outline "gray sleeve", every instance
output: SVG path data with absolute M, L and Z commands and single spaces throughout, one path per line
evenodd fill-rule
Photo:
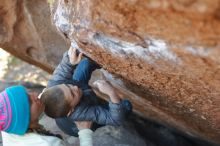
M 95 122 L 99 124 L 106 125 L 112 125 L 117 126 L 121 125 L 124 121 L 125 117 L 125 113 L 126 111 L 122 104 L 123 103 L 114 104 L 116 103 L 109 102 L 109 104 L 108 109 L 102 106 L 88 106 L 83 110 L 79 111 L 81 112 L 76 111 L 71 115 L 71 119 L 78 121 L 83 121 L 81 120 L 87 121 L 91 121 Z
M 48 82 L 48 87 L 50 87 L 54 85 L 54 83 L 56 83 L 58 81 L 63 80 L 61 81 L 68 80 L 72 80 L 72 78 L 73 72 L 76 66 L 76 65 L 74 66 L 70 63 L 68 55 L 68 54 L 67 50 L 63 55 L 63 57 L 61 61 L 54 71 L 52 76 Z

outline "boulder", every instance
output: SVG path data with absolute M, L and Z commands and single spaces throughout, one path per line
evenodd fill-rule
M 100 64 L 104 69 L 113 74 L 120 80 L 118 86 L 129 90 L 129 96 L 126 96 L 132 101 L 135 110 L 144 116 L 164 124 L 178 129 L 195 137 L 199 136 L 214 142 L 220 143 L 220 68 L 220 37 L 220 24 L 219 15 L 220 1 L 196 0 L 162 1 L 164 0 L 110 0 L 76 0 L 72 1 L 66 0 L 56 0 L 50 5 L 54 23 L 61 32 L 70 39 L 72 46 L 81 48 L 82 52 Z
M 106 71 L 105 76 L 113 82 L 118 88 L 122 95 L 131 100 L 133 104 L 135 112 L 144 117 L 160 123 L 169 127 L 174 128 L 191 136 L 204 139 L 216 143 L 220 144 L 220 41 L 220 0 L 181 0 L 175 1 L 153 0 L 92 0 L 50 0 L 50 6 L 43 0 L 33 1 L 35 0 L 0 0 L 0 47 L 6 50 L 14 55 L 51 73 L 60 60 L 64 51 L 68 49 L 70 42 L 72 46 L 79 48 L 84 54 L 100 64 Z M 57 27 L 55 28 L 52 23 Z

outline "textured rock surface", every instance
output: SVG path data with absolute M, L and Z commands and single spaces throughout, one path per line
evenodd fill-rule
M 0 47 L 6 50 L 12 54 L 28 62 L 36 65 L 42 68 L 47 71 L 51 72 L 54 66 L 58 63 L 63 51 L 67 49 L 67 43 L 62 36 L 58 34 L 55 27 L 51 23 L 50 14 L 50 10 L 49 6 L 45 0 L 37 0 L 39 1 L 31 0 L 0 0 Z M 56 51 L 52 50 L 55 49 Z
M 114 0 L 71 0 L 55 0 L 52 6 L 52 16 L 54 23 L 63 35 L 71 40 L 73 46 L 78 44 L 84 53 L 99 63 L 110 72 L 116 75 L 116 79 L 106 74 L 107 77 L 111 79 L 132 102 L 136 111 L 144 116 L 171 127 L 176 128 L 190 135 L 203 138 L 220 144 L 220 48 L 220 0 L 179 0 L 175 1 L 155 0 L 122 0 L 118 1 Z M 15 55 L 48 71 L 52 71 L 53 68 L 59 61 L 63 51 L 67 49 L 66 43 L 62 37 L 58 36 L 50 22 L 49 8 L 43 0 L 35 1 L 31 0 L 25 1 L 0 0 L 0 46 Z
M 136 110 L 147 117 L 165 124 L 179 129 L 191 135 L 198 136 L 220 143 L 220 97 L 219 99 L 220 91 L 220 61 L 219 57 L 220 53 L 220 28 L 219 9 L 220 1 L 196 0 L 163 1 L 139 0 L 122 0 L 118 1 L 114 0 L 76 0 L 72 1 L 64 0 L 56 0 L 53 4 L 52 11 L 54 18 L 54 22 L 61 32 L 70 38 L 73 46 L 76 42 L 83 52 L 101 64 L 106 69 L 110 72 L 120 77 L 123 85 L 138 96 L 130 97 Z

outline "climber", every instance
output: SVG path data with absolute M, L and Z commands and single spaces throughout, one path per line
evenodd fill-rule
M 131 112 L 131 103 L 127 100 L 121 100 L 117 94 L 113 86 L 109 82 L 102 80 L 96 81 L 94 85 L 99 89 L 99 91 L 109 96 L 110 100 L 108 105 L 102 105 L 98 103 L 96 95 L 88 84 L 92 72 L 99 67 L 96 63 L 87 58 L 82 59 L 83 54 L 81 53 L 77 54 L 75 48 L 70 47 L 68 51 L 64 53 L 63 58 L 61 62 L 55 70 L 51 79 L 49 80 L 47 88 L 43 91 L 40 99 L 44 103 L 45 107 L 45 113 L 50 117 L 55 118 L 58 127 L 66 133 L 73 136 L 77 136 L 78 130 L 75 125 L 73 121 L 91 121 L 95 122 L 95 123 L 92 129 L 96 129 L 95 124 L 108 125 L 121 125 L 125 118 L 125 115 Z

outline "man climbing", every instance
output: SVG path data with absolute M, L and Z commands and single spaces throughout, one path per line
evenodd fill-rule
M 69 51 L 64 53 L 62 60 L 54 72 L 53 75 L 49 81 L 46 90 L 42 93 L 41 97 L 41 101 L 45 104 L 45 113 L 52 118 L 56 118 L 56 122 L 59 127 L 66 133 L 73 136 L 77 136 L 78 130 L 75 125 L 73 121 L 92 121 L 102 125 L 121 125 L 125 119 L 125 115 L 131 112 L 132 108 L 131 103 L 127 100 L 121 100 L 117 94 L 113 86 L 109 82 L 102 80 L 96 82 L 95 84 L 99 90 L 101 92 L 109 96 L 110 100 L 108 106 L 99 104 L 96 95 L 88 84 L 90 78 L 93 71 L 100 67 L 95 63 L 87 58 L 81 59 L 83 54 L 81 53 L 77 55 L 76 49 L 70 47 Z

